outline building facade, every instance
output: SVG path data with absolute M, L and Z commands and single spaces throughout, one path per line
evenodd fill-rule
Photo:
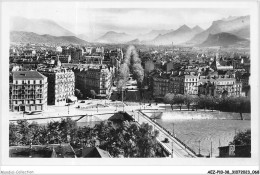
M 57 67 L 59 68 L 44 68 L 40 70 L 39 70 L 44 76 L 48 77 L 48 105 L 64 105 L 67 101 L 70 98 L 74 96 L 75 86 L 75 76 L 73 71 L 69 69 L 61 68 Z
M 95 91 L 95 96 L 98 98 L 105 98 L 110 95 L 112 86 L 112 79 L 114 72 L 113 68 L 105 65 L 85 64 L 85 65 L 74 67 L 73 70 L 75 74 L 75 87 L 80 90 L 84 97 L 91 97 L 94 95 L 91 93 L 91 89 Z
M 12 74 L 10 78 L 9 91 L 9 109 L 14 112 L 25 111 L 42 111 L 46 109 L 47 105 L 47 85 L 48 87 L 47 77 L 36 71 L 14 71 L 16 72 L 12 72 Z

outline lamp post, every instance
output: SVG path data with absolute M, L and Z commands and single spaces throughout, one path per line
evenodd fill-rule
M 201 152 L 200 146 L 201 140 L 197 141 L 195 141 L 199 143 L 199 154 L 197 155 L 200 155 L 200 150 Z
M 174 126 L 174 122 L 173 125 L 173 137 L 175 137 Z
M 171 154 L 171 158 L 173 158 L 173 142 L 171 142 L 172 149 L 170 150 L 172 151 Z

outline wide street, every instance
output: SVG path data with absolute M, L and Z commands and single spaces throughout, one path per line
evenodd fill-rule
M 71 104 L 67 106 L 50 106 L 48 105 L 46 110 L 42 112 L 29 114 L 21 112 L 9 112 L 9 120 L 30 119 L 36 119 L 45 118 L 43 119 L 52 118 L 57 118 L 66 116 L 70 116 L 95 115 L 100 115 L 106 113 L 114 113 L 118 111 L 133 111 L 139 109 L 158 109 L 161 107 L 158 105 L 153 105 L 149 106 L 147 103 L 144 105 L 139 105 L 139 103 L 130 103 L 124 104 L 120 101 L 116 101 L 112 102 L 111 100 L 85 100 L 85 103 L 81 103 L 81 101 L 74 103 L 76 104 Z M 80 108 L 77 107 L 80 106 Z

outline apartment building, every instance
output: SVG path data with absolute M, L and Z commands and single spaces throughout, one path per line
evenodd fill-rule
M 47 85 L 48 87 L 47 77 L 36 71 L 16 71 L 11 73 L 10 81 L 9 88 L 10 86 L 9 93 L 9 109 L 12 111 L 42 111 L 46 109 L 47 103 Z
M 74 97 L 75 85 L 75 77 L 74 72 L 70 69 L 69 69 L 57 67 L 55 68 L 44 68 L 37 70 L 40 72 L 45 76 L 48 77 L 48 105 L 64 105 L 67 101 L 69 99 Z

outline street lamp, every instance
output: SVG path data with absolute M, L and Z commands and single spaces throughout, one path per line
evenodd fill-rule
M 173 125 L 173 137 L 175 137 L 174 126 L 174 122 Z
M 171 149 L 172 153 L 171 156 L 173 159 L 173 142 L 171 142 L 172 150 Z
M 201 151 L 200 146 L 201 140 L 200 140 L 196 142 L 200 143 L 199 144 L 199 155 L 198 153 L 199 157 L 201 155 L 200 152 Z

